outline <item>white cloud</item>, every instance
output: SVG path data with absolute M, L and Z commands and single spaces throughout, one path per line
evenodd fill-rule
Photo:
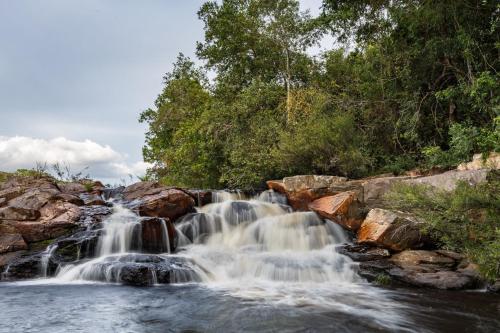
M 37 162 L 45 163 L 49 166 L 56 163 L 65 164 L 70 166 L 73 172 L 77 172 L 87 167 L 85 173 L 89 173 L 91 177 L 99 179 L 108 182 L 119 182 L 123 179 L 128 179 L 130 175 L 143 175 L 150 164 L 141 161 L 133 163 L 128 162 L 125 155 L 114 150 L 108 145 L 101 145 L 90 140 L 78 141 L 69 140 L 63 137 L 46 140 L 20 136 L 10 137 L 6 137 L 0 136 L 0 170 L 5 171 L 13 171 L 19 168 L 33 168 Z

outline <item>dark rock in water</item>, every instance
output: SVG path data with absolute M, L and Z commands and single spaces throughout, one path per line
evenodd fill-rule
M 2 254 L 0 254 L 0 281 L 1 279 L 1 273 L 3 273 L 9 264 L 23 255 L 27 252 L 23 250 L 24 251 L 9 252 Z
M 135 250 L 139 250 L 148 253 L 163 253 L 175 251 L 178 242 L 176 229 L 170 220 L 161 218 L 151 217 L 153 218 L 143 218 L 140 223 L 141 227 L 140 229 L 141 235 L 141 245 L 137 244 L 132 248 Z
M 378 260 L 390 257 L 390 252 L 386 249 L 370 247 L 371 246 L 355 245 L 347 244 L 336 248 L 338 252 L 351 258 L 352 260 L 360 262 Z
M 199 207 L 212 203 L 212 191 L 203 190 L 195 189 L 188 189 L 183 191 L 188 194 L 194 199 L 195 203 L 195 205 Z
M 222 222 L 220 216 L 203 213 L 191 213 L 185 215 L 176 222 L 177 227 L 179 231 L 184 236 L 191 242 L 202 242 L 205 237 L 214 233 L 222 231 Z
M 105 206 L 86 206 L 82 207 L 81 206 L 82 212 L 80 219 L 80 224 L 87 226 L 95 225 L 100 223 L 107 217 L 112 214 L 112 208 Z
M 231 223 L 236 225 L 241 223 L 252 222 L 257 220 L 257 216 L 256 211 L 254 207 L 251 202 L 243 201 L 233 201 L 228 203 L 229 207 L 225 205 L 221 205 L 221 213 L 224 217 L 225 220 Z
M 187 282 L 198 282 L 201 280 L 199 275 L 195 272 L 194 265 L 190 260 L 182 257 L 164 256 L 145 254 L 129 254 L 125 255 L 116 255 L 107 257 L 98 262 L 90 262 L 86 265 L 92 264 L 92 268 L 83 272 L 82 278 L 88 280 L 112 282 L 117 282 L 129 285 L 140 286 L 146 286 L 158 283 L 163 284 Z
M 487 288 L 488 291 L 496 293 L 500 293 L 500 279 L 497 279 L 496 281 L 488 285 Z
M 271 203 L 273 203 L 281 205 L 288 205 L 288 201 L 286 195 L 277 191 L 270 189 L 271 190 L 266 190 L 260 193 L 259 196 L 259 200 Z
M 106 205 L 106 203 L 100 195 L 84 193 L 82 194 L 80 194 L 80 199 L 81 198 L 86 206 L 97 205 Z
M 112 188 L 105 188 L 103 191 L 102 196 L 105 200 L 114 199 L 123 199 L 123 193 L 125 189 L 125 187 L 123 186 L 118 186 L 120 187 Z
M 86 230 L 84 231 L 78 232 L 68 237 L 55 241 L 54 245 L 58 247 L 55 249 L 54 254 L 58 262 L 70 262 L 92 257 L 96 256 L 99 237 L 102 231 L 98 230 Z
M 8 280 L 27 279 L 31 279 L 39 277 L 42 275 L 42 269 L 43 265 L 42 262 L 45 258 L 46 264 L 47 275 L 53 275 L 56 271 L 59 265 L 59 263 L 52 257 L 48 257 L 44 258 L 44 253 L 37 253 L 34 254 L 22 256 L 12 261 L 7 267 L 3 274 L 2 278 Z

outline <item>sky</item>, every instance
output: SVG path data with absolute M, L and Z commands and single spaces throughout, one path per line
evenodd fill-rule
M 37 162 L 52 164 L 57 162 L 69 165 L 75 173 L 86 167 L 90 176 L 114 184 L 130 180 L 129 175 L 143 175 L 148 165 L 142 161 L 141 149 L 144 143 L 145 125 L 138 122 L 139 113 L 151 106 L 162 88 L 162 77 L 170 70 L 179 52 L 194 58 L 196 41 L 203 41 L 203 26 L 196 14 L 203 0 L 0 0 L 0 170 L 13 171 L 19 168 L 33 168 Z M 311 9 L 311 14 L 318 14 L 321 0 L 301 0 L 301 9 Z

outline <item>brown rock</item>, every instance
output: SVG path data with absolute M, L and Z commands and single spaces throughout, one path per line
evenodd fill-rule
M 23 250 L 21 251 L 11 252 L 3 253 L 5 254 L 0 254 L 0 274 L 4 271 L 9 264 L 19 258 L 24 254 L 27 252 Z M 1 274 L 0 275 L 0 281 L 1 279 Z
M 363 200 L 365 204 L 369 206 L 382 205 L 383 198 L 386 193 L 389 192 L 393 185 L 396 183 L 409 178 L 410 177 L 396 177 L 392 176 L 390 177 L 385 177 L 363 180 L 362 184 L 363 192 Z
M 44 222 L 21 222 L 19 221 L 14 223 L 15 227 L 19 230 L 25 240 L 29 243 L 47 240 L 59 237 L 67 234 L 71 232 L 76 226 L 75 224 L 65 220 L 57 219 Z
M 447 256 L 442 255 L 434 251 L 418 250 L 407 250 L 394 255 L 389 260 L 401 268 L 425 265 L 428 267 L 443 268 L 441 267 L 451 268 L 455 266 L 455 260 Z
M 24 189 L 22 187 L 18 186 L 14 187 L 13 187 L 5 189 L 0 191 L 0 199 L 4 199 L 4 203 L 5 202 L 9 201 L 23 194 L 24 193 Z
M 67 194 L 78 195 L 78 194 L 86 192 L 86 188 L 83 184 L 75 182 L 72 182 L 68 183 L 59 183 L 58 185 L 61 191 L 62 192 Z
M 357 231 L 363 222 L 363 218 L 361 208 L 361 204 L 358 199 L 356 193 L 352 191 L 344 192 L 332 196 L 323 197 L 314 201 L 308 205 L 309 209 L 315 212 L 324 218 L 329 219 L 339 224 L 345 228 L 353 231 Z
M 473 286 L 477 283 L 476 279 L 468 275 L 453 271 L 422 272 L 417 272 L 410 270 L 394 269 L 388 272 L 392 276 L 404 282 L 417 287 L 421 287 L 438 289 L 455 290 L 465 289 Z
M 485 160 L 481 154 L 475 154 L 471 162 L 467 163 L 461 163 L 456 169 L 461 171 L 468 170 L 490 169 L 494 169 L 496 170 L 500 169 L 500 153 L 496 152 L 490 152 Z
M 165 189 L 165 188 L 161 186 L 158 182 L 148 181 L 144 181 L 142 182 L 138 182 L 126 187 L 123 192 L 123 195 L 126 200 L 134 200 L 143 197 L 147 195 L 153 195 L 158 193 Z
M 59 193 L 57 194 L 51 198 L 51 201 L 62 201 L 74 204 L 78 206 L 80 206 L 84 205 L 84 201 L 80 198 L 74 195 L 67 193 Z
M 347 178 L 343 177 L 332 176 L 318 175 L 298 175 L 300 176 L 284 177 L 283 182 L 284 187 L 287 192 L 297 192 L 305 190 L 325 188 L 333 187 L 333 186 L 347 182 Z
M 280 193 L 285 194 L 286 192 L 283 181 L 278 180 L 270 180 L 266 182 L 268 188 Z
M 459 181 L 464 181 L 471 185 L 476 185 L 483 182 L 487 181 L 488 176 L 491 171 L 487 169 L 482 169 L 478 170 L 467 170 L 461 171 L 457 170 L 453 170 L 443 173 L 431 176 L 402 180 L 408 184 L 419 184 L 428 185 L 441 190 L 447 191 L 451 191 L 455 189 Z
M 48 188 L 46 189 L 31 189 L 27 190 L 24 194 L 15 198 L 8 202 L 9 206 L 25 208 L 25 209 L 40 210 L 51 198 L 60 193 L 57 189 Z
M 422 236 L 419 230 L 418 222 L 405 214 L 376 208 L 370 211 L 357 233 L 358 244 L 365 244 L 383 247 L 396 251 L 401 251 L 407 249 L 417 248 L 422 246 Z
M 17 251 L 21 250 L 25 250 L 28 248 L 27 245 L 22 237 L 13 226 L 6 224 L 0 224 L 0 254 L 3 253 Z
M 6 207 L 0 208 L 0 220 L 15 220 L 32 221 L 38 219 L 40 216 L 40 212 L 37 210 L 19 207 L 8 206 Z
M 169 218 L 171 221 L 183 215 L 194 210 L 194 199 L 183 191 L 176 189 L 166 189 L 157 194 L 152 195 L 148 195 L 131 203 L 130 206 L 133 210 L 137 211 L 141 216 L 145 216 Z
M 148 253 L 163 253 L 173 251 L 175 250 L 177 241 L 177 234 L 174 226 L 169 219 L 158 218 L 152 217 L 154 218 L 146 218 L 141 221 L 142 250 Z

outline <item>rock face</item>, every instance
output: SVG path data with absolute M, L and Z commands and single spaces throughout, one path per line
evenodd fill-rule
M 362 184 L 363 190 L 363 197 L 364 203 L 368 206 L 379 206 L 382 204 L 383 196 L 388 192 L 389 192 L 393 185 L 403 180 L 409 179 L 411 178 L 406 176 L 400 177 L 391 176 L 387 177 L 374 178 L 365 180 Z
M 333 221 L 345 228 L 352 231 L 357 231 L 363 221 L 362 203 L 358 200 L 356 192 L 351 191 L 346 191 L 333 196 L 329 196 L 318 199 L 308 205 L 309 209 L 315 212 L 322 217 Z
M 491 170 L 485 169 L 481 169 L 479 170 L 466 170 L 462 171 L 458 170 L 453 170 L 443 173 L 431 176 L 425 177 L 416 178 L 404 180 L 405 183 L 410 184 L 422 184 L 431 186 L 441 190 L 448 191 L 452 191 L 456 188 L 458 181 L 464 181 L 471 185 L 476 185 L 485 182 Z
M 357 240 L 359 244 L 364 244 L 377 246 L 387 248 L 396 251 L 401 251 L 407 249 L 413 249 L 422 246 L 422 236 L 419 230 L 418 223 L 405 214 L 376 208 L 371 210 L 362 224 L 357 234 Z
M 161 218 L 152 217 L 150 218 L 145 218 L 141 220 L 141 246 L 139 250 L 141 250 L 147 253 L 163 253 L 175 251 L 178 242 L 176 229 L 170 220 Z
M 137 212 L 142 216 L 159 217 L 167 218 L 171 220 L 174 220 L 181 216 L 186 214 L 186 213 L 194 211 L 194 205 L 195 203 L 192 197 L 180 190 L 176 189 L 165 189 L 156 194 L 145 196 L 135 200 L 129 204 L 129 207 Z
M 0 224 L 0 254 L 10 252 L 29 249 L 26 243 L 22 237 L 15 228 L 7 224 Z

